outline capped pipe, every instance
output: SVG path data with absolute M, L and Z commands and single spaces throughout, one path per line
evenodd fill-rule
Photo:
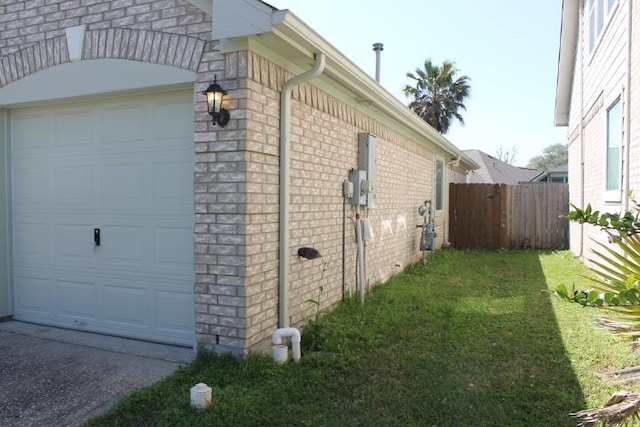
M 376 52 L 376 63 L 375 78 L 378 83 L 380 82 L 380 74 L 381 62 L 380 64 L 381 53 L 383 50 L 383 43 L 373 43 L 373 51 Z
M 201 409 L 205 409 L 211 405 L 212 397 L 212 389 L 207 384 L 203 383 L 198 383 L 190 389 L 190 398 L 191 406 L 195 408 Z

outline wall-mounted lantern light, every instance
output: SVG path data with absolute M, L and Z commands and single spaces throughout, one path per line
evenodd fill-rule
M 223 127 L 229 122 L 230 118 L 229 112 L 225 109 L 221 108 L 224 97 L 228 93 L 217 84 L 217 80 L 214 76 L 214 82 L 210 84 L 208 88 L 204 91 L 202 93 L 206 96 L 208 111 L 212 117 L 214 125 L 217 124 Z

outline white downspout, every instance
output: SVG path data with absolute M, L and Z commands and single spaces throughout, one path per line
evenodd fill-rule
M 631 73 L 632 67 L 631 63 L 632 45 L 632 8 L 633 0 L 628 0 L 628 20 L 627 59 L 627 81 L 625 98 L 625 121 L 626 151 L 624 159 L 625 166 L 624 171 L 624 192 L 623 194 L 624 202 L 623 212 L 629 211 L 629 203 L 630 181 L 629 177 L 630 169 L 630 158 L 631 152 L 630 148 L 631 142 L 630 129 L 631 131 L 630 120 L 631 111 L 630 107 L 631 99 Z
M 584 86 L 584 13 L 583 6 L 580 4 L 579 9 L 580 18 L 579 25 L 580 66 L 580 114 L 579 133 L 580 155 L 580 209 L 584 209 L 585 199 L 585 167 L 584 114 L 584 103 L 585 101 Z M 584 252 L 585 224 L 580 224 L 580 242 L 578 258 L 582 259 Z
M 279 183 L 280 187 L 279 198 L 279 322 L 279 328 L 287 328 L 289 324 L 288 302 L 290 245 L 289 219 L 290 215 L 290 133 L 292 89 L 297 85 L 321 74 L 324 70 L 326 61 L 324 53 L 315 54 L 315 64 L 312 69 L 301 74 L 293 77 L 285 82 L 281 91 L 280 110 L 280 174 Z

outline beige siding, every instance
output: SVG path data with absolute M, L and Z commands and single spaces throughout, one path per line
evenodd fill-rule
M 10 0 L 0 3 L 0 86 L 8 85 L 38 71 L 69 62 L 64 28 L 87 23 L 83 59 L 124 59 L 168 65 L 197 72 L 194 87 L 194 249 L 195 269 L 194 292 L 195 328 L 198 345 L 221 351 L 245 353 L 252 349 L 264 349 L 278 323 L 279 118 L 280 89 L 291 73 L 253 52 L 220 53 L 216 42 L 211 41 L 211 19 L 183 0 L 71 0 L 60 2 L 41 0 L 20 1 Z M 369 285 L 381 282 L 419 258 L 417 225 L 423 221 L 416 211 L 425 200 L 434 198 L 434 158 L 441 158 L 445 166 L 443 210 L 436 213 L 437 245 L 446 242 L 448 182 L 456 178 L 447 165 L 451 159 L 400 123 L 388 127 L 385 112 L 331 95 L 308 82 L 293 90 L 291 142 L 291 233 L 290 318 L 292 325 L 301 326 L 317 310 L 308 300 L 317 298 L 322 285 L 322 310 L 343 299 L 343 286 L 347 293 L 355 291 L 355 270 L 354 207 L 343 204 L 342 185 L 350 169 L 357 168 L 357 133 L 364 132 L 378 136 L 378 207 L 368 212 L 374 234 L 366 248 Z M 229 93 L 226 106 L 232 118 L 225 128 L 213 125 L 200 92 L 215 78 Z M 315 247 L 323 256 L 317 260 L 302 260 L 295 255 L 301 246 Z M 343 283 L 343 235 L 346 251 Z M 342 91 L 342 86 L 328 90 Z
M 27 1 L 3 0 L 0 6 L 0 30 L 3 34 L 0 38 L 0 57 L 34 43 L 64 35 L 64 29 L 85 23 L 88 30 L 112 28 L 123 28 L 151 30 L 177 34 L 187 34 L 203 39 L 209 38 L 211 27 L 210 18 L 187 2 L 180 0 L 96 0 L 71 0 L 54 2 L 47 0 L 31 0 Z
M 627 194 L 623 194 L 623 203 L 607 202 L 605 195 L 607 132 L 607 109 L 619 98 L 626 102 L 628 79 L 627 75 L 629 42 L 628 21 L 629 0 L 620 0 L 605 25 L 604 30 L 593 51 L 589 53 L 587 48 L 588 28 L 588 18 L 582 10 L 578 51 L 574 72 L 570 113 L 569 134 L 569 153 L 570 201 L 577 206 L 589 204 L 596 210 L 607 212 L 618 212 L 624 209 Z M 627 145 L 626 132 L 622 142 L 624 146 L 622 150 L 624 164 L 629 161 L 631 166 L 629 177 L 623 167 L 624 180 L 629 180 L 630 189 L 638 186 L 640 177 L 636 166 L 640 160 L 638 153 L 638 123 L 639 99 L 634 89 L 640 72 L 636 48 L 630 61 L 632 65 L 631 108 L 630 158 L 626 154 Z M 571 250 L 578 255 L 588 255 L 593 239 L 603 242 L 607 240 L 607 235 L 596 227 L 571 224 Z M 635 28 L 640 22 L 640 10 L 634 5 L 633 16 Z M 638 40 L 638 30 L 634 29 L 633 37 Z
M 632 26 L 632 54 L 630 67 L 631 69 L 631 82 L 630 115 L 629 119 L 630 127 L 630 140 L 631 138 L 629 157 L 629 188 L 634 194 L 636 200 L 640 199 L 640 54 L 639 50 L 640 46 L 640 5 L 634 2 L 632 15 L 633 19 Z
M 316 313 L 316 307 L 307 301 L 318 298 L 322 286 L 321 309 L 326 309 L 343 298 L 343 286 L 347 294 L 355 291 L 355 269 L 354 208 L 350 205 L 344 206 L 341 187 L 350 169 L 357 168 L 357 144 L 359 131 L 378 135 L 378 207 L 369 211 L 374 238 L 366 246 L 368 280 L 371 285 L 381 282 L 419 258 L 417 243 L 418 232 L 414 226 L 422 221 L 416 210 L 425 200 L 433 198 L 434 156 L 426 147 L 393 131 L 371 117 L 318 89 L 311 82 L 302 84 L 293 90 L 291 142 L 291 228 L 290 323 L 298 327 Z M 247 344 L 249 348 L 264 348 L 277 325 L 278 207 L 278 167 L 279 91 L 289 73 L 250 51 L 248 62 L 247 100 L 248 140 L 247 188 L 248 192 L 247 231 L 250 235 L 247 250 Z M 297 250 L 304 246 L 316 248 L 322 255 L 322 259 L 308 260 L 297 258 Z M 439 234 L 443 236 L 446 210 L 437 213 Z M 345 284 L 342 279 L 343 220 L 345 225 Z

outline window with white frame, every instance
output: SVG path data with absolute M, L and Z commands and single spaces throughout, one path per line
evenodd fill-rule
M 586 0 L 585 3 L 586 11 L 588 18 L 588 44 L 589 54 L 593 51 L 601 36 L 608 20 L 613 12 L 619 0 Z
M 437 159 L 435 162 L 435 207 L 436 211 L 443 210 L 444 196 L 444 164 L 442 160 Z
M 619 97 L 607 110 L 607 134 L 606 157 L 606 188 L 606 201 L 613 202 L 617 202 L 621 201 L 622 161 L 621 151 L 623 134 L 622 103 Z

